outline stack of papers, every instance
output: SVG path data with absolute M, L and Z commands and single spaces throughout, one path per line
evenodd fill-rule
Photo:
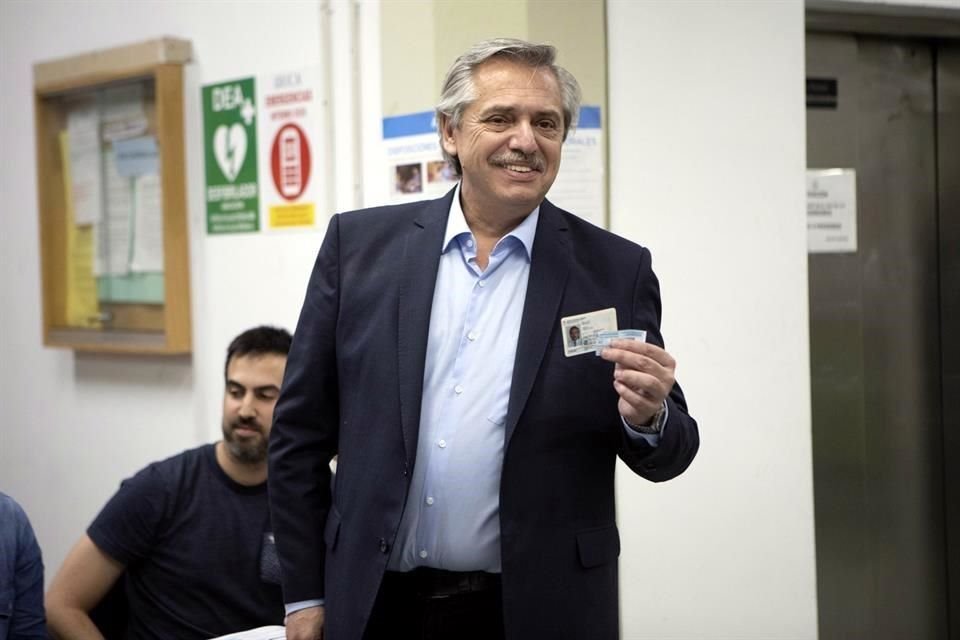
M 275 626 L 266 626 L 213 638 L 210 640 L 285 640 L 286 635 L 284 626 Z

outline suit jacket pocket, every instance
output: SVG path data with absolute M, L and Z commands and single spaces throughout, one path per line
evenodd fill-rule
M 341 517 L 337 509 L 331 505 L 324 529 L 324 541 L 328 551 L 334 549 L 336 545 L 340 528 L 341 521 Z
M 578 552 L 581 565 L 585 568 L 591 568 L 615 561 L 619 557 L 620 547 L 619 533 L 615 524 L 583 530 L 576 534 Z

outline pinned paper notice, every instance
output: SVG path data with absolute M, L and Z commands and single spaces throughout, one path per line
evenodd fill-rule
M 125 177 L 152 175 L 158 174 L 159 156 L 156 140 L 153 136 L 144 136 L 140 137 L 113 141 L 114 159 L 118 175 Z
M 104 90 L 102 97 L 102 138 L 107 141 L 114 141 L 143 135 L 148 130 L 148 122 L 145 111 L 144 88 L 140 83 L 110 88 Z
M 210 640 L 284 640 L 286 636 L 285 628 L 281 626 L 265 626 L 214 638 Z
M 84 100 L 72 104 L 67 115 L 67 132 L 71 181 L 70 189 L 75 215 L 75 223 L 79 225 L 93 224 L 102 217 L 102 190 L 100 144 L 99 136 L 100 128 L 100 118 L 96 100 Z
M 849 253 L 857 251 L 857 231 L 856 174 L 854 169 L 812 169 L 807 171 L 807 209 L 808 253 Z
M 65 131 L 60 133 L 61 157 L 64 168 L 63 177 L 65 189 L 65 209 L 67 236 L 67 284 L 66 301 L 67 325 L 72 326 L 90 328 L 99 328 L 99 306 L 96 281 L 93 274 L 93 225 L 76 225 L 71 188 L 69 135 Z
M 130 269 L 135 272 L 163 272 L 163 226 L 161 187 L 158 175 L 136 177 L 134 184 L 134 228 L 132 253 Z
M 132 227 L 131 218 L 133 203 L 133 184 L 131 179 L 121 176 L 118 172 L 115 163 L 109 159 L 105 163 L 104 197 L 105 205 L 105 217 L 99 222 L 95 240 L 96 255 L 95 270 L 96 275 L 121 275 L 129 272 Z

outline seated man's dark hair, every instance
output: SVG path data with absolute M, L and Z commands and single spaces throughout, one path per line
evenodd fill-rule
M 263 325 L 249 329 L 238 335 L 228 346 L 224 372 L 225 378 L 228 365 L 232 358 L 251 355 L 276 354 L 286 356 L 289 352 L 292 340 L 291 334 L 285 329 Z

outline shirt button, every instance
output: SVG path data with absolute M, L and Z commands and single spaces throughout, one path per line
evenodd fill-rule
M 425 549 L 421 549 L 419 552 L 419 557 L 423 559 L 427 558 L 428 554 L 426 550 Z
M 381 538 L 379 541 L 379 548 L 381 553 L 386 553 L 388 549 L 389 548 L 385 539 Z
M 447 445 L 446 441 L 442 439 L 438 441 L 438 446 L 441 448 L 445 448 Z
M 467 336 L 470 341 L 475 341 L 478 337 L 478 333 L 474 331 L 470 331 Z
M 455 393 L 457 394 L 461 394 L 464 390 L 463 386 L 458 384 L 454 388 Z
M 482 287 L 481 288 L 486 286 L 486 281 L 484 280 L 479 280 L 478 282 L 478 286 Z
M 466 244 L 467 247 L 472 248 L 474 245 L 474 241 L 471 239 L 467 239 L 465 244 Z
M 428 496 L 426 499 L 426 504 L 429 505 L 433 505 L 434 503 L 434 499 L 432 496 Z

